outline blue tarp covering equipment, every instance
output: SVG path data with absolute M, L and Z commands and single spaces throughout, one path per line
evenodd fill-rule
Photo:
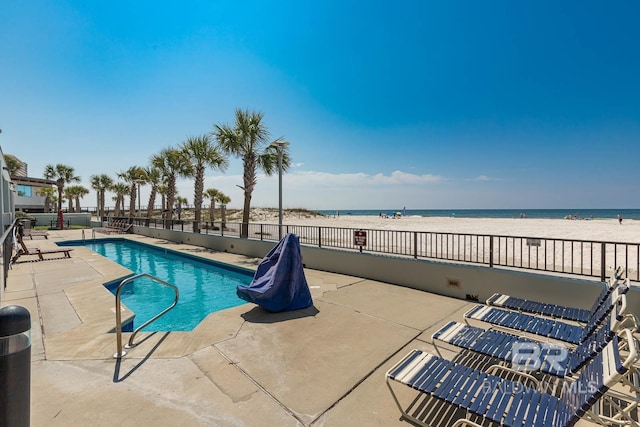
M 254 303 L 271 312 L 277 312 L 295 310 L 310 307 L 313 303 L 309 288 L 304 273 L 298 236 L 288 233 L 263 259 L 259 265 L 252 281 L 248 286 L 241 285 L 237 286 L 237 295 L 243 300 Z

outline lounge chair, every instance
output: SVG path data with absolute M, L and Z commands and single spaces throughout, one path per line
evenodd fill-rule
M 464 314 L 465 322 L 469 323 L 469 318 L 496 326 L 520 331 L 553 339 L 571 344 L 578 345 L 596 329 L 602 321 L 611 311 L 615 304 L 622 304 L 621 310 L 626 309 L 626 299 L 620 298 L 629 288 L 625 285 L 619 285 L 609 295 L 601 305 L 591 312 L 588 321 L 585 325 L 572 324 L 544 317 L 521 313 L 488 305 L 477 305 Z
M 12 258 L 11 263 L 16 262 L 20 257 L 25 256 L 38 256 L 39 260 L 43 261 L 47 259 L 43 255 L 54 254 L 58 254 L 60 253 L 64 255 L 64 258 L 71 258 L 70 253 L 74 248 L 64 248 L 43 250 L 36 248 L 34 249 L 27 252 L 22 251 L 18 251 L 14 257 Z
M 466 411 L 468 419 L 472 415 L 507 427 L 512 426 L 566 427 L 575 425 L 582 418 L 604 425 L 637 425 L 630 413 L 637 409 L 637 401 L 624 396 L 615 396 L 611 388 L 622 382 L 638 358 L 638 344 L 629 330 L 622 330 L 620 342 L 617 336 L 585 366 L 576 380 L 563 388 L 559 397 L 523 385 L 519 382 L 512 381 L 444 359 L 421 350 L 413 350 L 386 372 L 386 383 L 403 417 L 423 426 L 428 426 L 424 421 L 405 410 L 398 399 L 391 384 L 400 383 Z M 594 405 L 604 403 L 616 409 L 610 416 L 604 415 Z M 457 420 L 454 426 L 480 426 L 469 419 Z
M 56 249 L 42 250 L 38 248 L 36 248 L 34 253 L 30 253 L 31 255 L 35 254 L 39 256 L 39 260 L 44 260 L 46 259 L 42 256 L 45 254 L 55 254 L 62 253 L 64 256 L 64 258 L 70 258 L 70 252 L 73 251 L 73 248 L 62 248 Z
M 517 311 L 546 316 L 561 319 L 576 321 L 586 323 L 588 320 L 591 312 L 604 302 L 613 289 L 621 282 L 621 276 L 623 271 L 620 266 L 609 279 L 604 284 L 604 288 L 590 309 L 571 307 L 548 303 L 541 302 L 518 298 L 498 293 L 494 294 L 486 300 L 486 304 Z
M 104 227 L 98 227 L 93 230 L 107 234 L 116 233 L 121 234 L 128 233 L 131 229 L 133 225 L 128 223 L 124 220 L 113 220 L 105 225 Z
M 24 229 L 24 237 L 29 237 L 32 241 L 34 236 L 37 237 L 43 237 L 48 240 L 48 232 L 44 231 L 45 230 L 40 230 Z
M 562 344 L 545 343 L 505 332 L 491 329 L 487 330 L 474 326 L 453 321 L 449 322 L 432 335 L 432 341 L 437 353 L 441 356 L 438 343 L 443 343 L 464 350 L 492 358 L 507 364 L 507 367 L 520 371 L 534 371 L 551 375 L 558 378 L 563 378 L 574 375 L 596 354 L 610 342 L 617 332 L 623 328 L 625 318 L 620 311 L 620 307 L 616 305 L 608 317 L 602 322 L 602 326 L 582 342 L 579 346 L 572 348 Z

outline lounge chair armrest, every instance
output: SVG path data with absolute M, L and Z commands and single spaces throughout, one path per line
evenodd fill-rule
M 540 382 L 536 378 L 531 375 L 524 372 L 520 371 L 504 366 L 495 364 L 489 367 L 486 371 L 487 374 L 492 374 L 496 373 L 497 376 L 497 371 L 503 371 L 509 374 L 511 374 L 517 377 L 520 377 L 520 381 L 523 385 L 527 385 L 525 381 L 530 381 L 534 384 L 536 389 L 540 390 Z
M 483 427 L 483 426 L 472 421 L 467 419 L 459 419 L 451 426 L 454 427 L 460 427 L 464 426 L 477 427 Z
M 632 332 L 640 332 L 640 328 L 638 319 L 636 315 L 629 313 L 624 316 L 623 320 L 619 324 L 621 328 L 627 328 L 631 329 Z M 631 323 L 628 326 L 627 323 Z

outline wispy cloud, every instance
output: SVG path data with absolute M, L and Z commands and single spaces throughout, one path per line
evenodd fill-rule
M 499 179 L 491 177 L 485 175 L 481 175 L 471 179 L 469 180 L 474 181 L 495 181 Z
M 448 183 L 449 179 L 438 175 L 426 174 L 419 175 L 396 170 L 390 174 L 378 173 L 374 174 L 358 173 L 334 173 L 314 171 L 291 170 L 283 176 L 283 187 L 285 198 L 285 205 L 298 207 L 347 206 L 376 207 L 377 196 L 391 205 L 400 205 L 411 199 L 429 197 L 430 191 L 442 191 L 441 184 Z M 205 188 L 215 188 L 230 196 L 233 206 L 241 206 L 243 195 L 242 190 L 237 186 L 242 184 L 242 174 L 226 174 L 224 175 L 213 175 L 205 177 Z M 252 206 L 275 206 L 277 202 L 278 188 L 278 175 L 267 176 L 260 173 L 252 199 Z M 189 180 L 180 180 L 177 184 L 180 195 L 185 196 L 191 201 L 193 190 L 193 182 Z
M 429 174 L 419 175 L 399 171 L 395 171 L 388 175 L 381 173 L 374 174 L 374 175 L 362 173 L 333 173 L 310 171 L 300 171 L 292 174 L 294 183 L 298 185 L 320 185 L 331 186 L 335 185 L 342 186 L 366 186 L 373 185 L 377 186 L 384 185 L 388 186 L 399 185 L 415 185 L 432 184 L 444 181 L 443 177 Z

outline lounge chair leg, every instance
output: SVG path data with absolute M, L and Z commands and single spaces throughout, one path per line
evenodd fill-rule
M 388 377 L 387 377 L 385 381 L 397 406 L 401 413 L 401 419 L 404 418 L 409 420 L 414 423 L 424 427 L 431 427 L 430 425 L 408 414 L 402 407 L 396 395 L 393 390 Z

